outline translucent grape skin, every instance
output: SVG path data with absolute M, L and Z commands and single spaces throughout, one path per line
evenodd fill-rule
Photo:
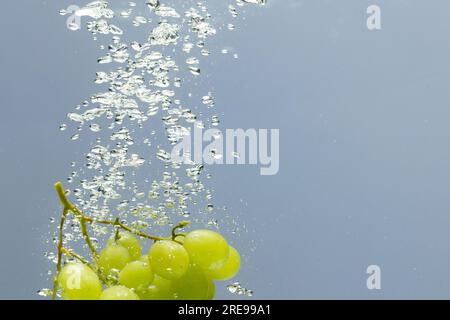
M 137 290 L 141 288 L 145 288 L 149 286 L 152 282 L 154 278 L 154 276 L 150 266 L 148 262 L 134 261 L 127 264 L 121 271 L 119 275 L 119 282 L 123 285 L 131 289 L 135 289 Z
M 174 293 L 172 289 L 172 281 L 163 278 L 155 274 L 153 283 L 145 289 L 138 292 L 138 294 L 142 300 L 174 300 Z
M 148 263 L 149 262 L 148 257 L 148 255 L 144 255 L 142 256 L 137 260 L 139 261 Z
M 123 286 L 117 285 L 119 286 L 113 286 L 108 288 L 102 292 L 99 298 L 99 300 L 140 300 L 139 296 L 136 294 L 130 289 L 124 286 Z
M 131 256 L 128 250 L 124 247 L 120 245 L 113 243 L 105 248 L 100 254 L 99 261 L 99 265 L 105 275 L 109 275 L 112 269 L 121 270 L 132 260 Z
M 230 250 L 227 241 L 219 233 L 208 230 L 196 230 L 187 234 L 184 240 L 183 244 L 189 254 L 191 263 L 201 267 L 207 272 L 213 272 L 224 267 L 228 259 Z
M 172 282 L 172 289 L 174 293 L 176 300 L 204 300 L 213 299 L 215 291 L 213 281 L 209 279 L 201 268 L 193 265 L 191 265 L 188 270 L 183 277 L 177 280 Z
M 102 286 L 96 273 L 86 265 L 79 263 L 71 263 L 63 267 L 58 277 L 58 283 L 62 291 L 62 298 L 65 300 L 97 300 L 101 294 Z
M 241 258 L 238 252 L 234 247 L 230 246 L 230 250 L 229 257 L 228 259 L 223 267 L 217 270 L 208 273 L 208 276 L 212 278 L 212 279 L 219 280 L 223 281 L 231 279 L 235 277 L 239 271 L 241 262 Z
M 214 281 L 210 280 L 209 282 L 209 286 L 206 298 L 206 300 L 214 300 L 216 291 L 216 287 Z
M 155 243 L 150 249 L 148 256 L 151 267 L 155 274 L 157 274 L 162 277 L 169 280 L 175 280 L 183 276 L 189 268 L 189 255 L 183 246 L 173 241 L 163 240 Z
M 111 237 L 107 242 L 107 246 L 113 245 L 114 244 L 118 244 L 126 248 L 129 252 L 131 256 L 132 260 L 138 260 L 141 256 L 142 252 L 142 248 L 140 243 L 139 241 L 135 236 L 128 232 L 119 232 L 118 237 L 117 241 L 115 236 Z

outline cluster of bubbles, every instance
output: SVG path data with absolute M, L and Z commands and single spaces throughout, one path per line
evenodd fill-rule
M 60 131 L 66 131 L 74 125 L 76 129 L 70 135 L 70 141 L 82 140 L 84 135 L 94 136 L 82 164 L 72 163 L 73 170 L 67 180 L 70 184 L 68 191 L 80 209 L 96 219 L 121 219 L 137 230 L 174 224 L 178 218 L 191 220 L 211 227 L 218 227 L 217 211 L 222 210 L 226 213 L 226 208 L 213 205 L 213 191 L 204 184 L 205 178 L 210 178 L 203 165 L 192 161 L 179 162 L 171 158 L 170 149 L 189 135 L 194 126 L 216 128 L 220 122 L 219 116 L 212 113 L 215 108 L 214 94 L 210 91 L 199 95 L 193 94 L 188 87 L 197 86 L 202 75 L 201 60 L 212 54 L 207 41 L 223 29 L 235 31 L 234 23 L 221 22 L 220 26 L 216 25 L 206 0 L 174 1 L 170 6 L 159 0 L 142 0 L 143 3 L 129 2 L 126 8 L 113 10 L 111 1 L 97 0 L 73 11 L 61 10 L 60 14 L 64 16 L 71 14 L 87 20 L 86 27 L 96 41 L 100 43 L 104 36 L 109 39 L 107 44 L 100 44 L 101 54 L 97 61 L 100 67 L 110 66 L 110 70 L 96 72 L 94 83 L 104 88 L 77 106 L 67 117 L 71 124 L 60 124 Z M 233 3 L 221 3 L 231 20 L 239 16 L 239 11 L 246 3 L 264 5 L 266 0 L 227 0 Z M 120 24 L 129 21 L 144 34 L 142 41 L 128 39 Z M 78 222 L 73 218 L 64 237 L 65 244 L 81 239 Z M 99 239 L 109 234 L 110 230 L 103 226 L 93 225 L 94 243 L 98 243 Z M 227 220 L 234 220 L 233 232 L 238 232 L 240 228 L 234 218 L 227 216 Z M 73 23 L 68 27 L 73 30 L 79 29 L 80 25 Z M 53 253 L 47 253 L 52 261 L 57 256 Z M 161 141 L 158 134 L 164 134 L 166 141 Z M 228 53 L 230 49 L 223 49 L 221 53 Z

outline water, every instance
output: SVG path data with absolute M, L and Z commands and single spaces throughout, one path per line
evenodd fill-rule
M 232 3 L 224 4 L 222 10 L 229 17 L 219 23 L 214 14 L 210 12 L 206 1 L 185 1 L 172 6 L 157 0 L 148 0 L 138 3 L 130 2 L 127 8 L 116 9 L 112 1 L 94 1 L 78 9 L 74 14 L 86 24 L 80 29 L 86 29 L 96 42 L 107 41 L 98 45 L 101 51 L 96 59 L 100 70 L 96 70 L 94 84 L 98 87 L 97 92 L 67 115 L 71 125 L 64 124 L 59 127 L 62 132 L 71 129 L 70 139 L 74 143 L 86 143 L 84 163 L 72 163 L 69 192 L 83 212 L 97 219 L 113 219 L 118 218 L 137 229 L 143 229 L 169 226 L 187 218 L 202 225 L 216 228 L 220 227 L 220 211 L 214 203 L 214 194 L 204 181 L 211 178 L 202 165 L 197 163 L 184 164 L 171 160 L 170 147 L 183 140 L 191 131 L 194 125 L 216 127 L 220 125 L 220 117 L 197 111 L 198 104 L 211 108 L 215 106 L 214 93 L 197 92 L 193 80 L 202 77 L 201 65 L 210 55 L 209 40 L 221 30 L 236 30 L 235 19 L 239 14 L 239 7 L 247 3 L 264 5 L 267 1 L 257 0 L 238 0 Z M 72 220 L 66 230 L 65 247 L 81 239 L 79 225 Z M 140 39 L 128 39 L 126 30 L 131 27 L 144 29 L 145 36 Z M 93 238 L 100 239 L 110 235 L 105 227 L 93 225 Z M 234 284 L 229 287 L 229 292 L 251 296 L 251 291 Z M 66 16 L 71 12 L 61 9 L 60 14 Z M 80 28 L 72 23 L 69 28 L 73 30 Z M 49 254 L 49 259 L 55 261 L 54 254 Z M 189 92 L 185 99 L 183 92 Z M 223 157 L 219 153 L 213 157 Z

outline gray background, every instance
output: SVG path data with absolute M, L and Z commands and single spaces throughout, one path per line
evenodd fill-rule
M 450 2 L 443 0 L 426 1 L 296 0 L 272 0 L 265 8 L 247 7 L 245 15 L 239 18 L 237 32 L 222 32 L 214 40 L 216 44 L 232 46 L 241 57 L 234 61 L 230 55 L 214 55 L 209 68 L 219 110 L 223 111 L 222 126 L 228 128 L 281 128 L 281 162 L 279 175 L 261 178 L 257 168 L 250 166 L 217 166 L 213 168 L 216 202 L 227 206 L 250 230 L 234 240 L 246 259 L 238 280 L 255 291 L 255 298 L 450 298 L 450 150 L 448 146 L 450 110 Z M 72 108 L 95 91 L 92 80 L 96 70 L 97 46 L 86 32 L 71 32 L 65 28 L 65 19 L 57 13 L 72 1 L 14 0 L 3 2 L 0 23 L 0 138 L 0 197 L 1 201 L 0 264 L 0 298 L 37 299 L 37 289 L 49 286 L 46 273 L 51 266 L 43 256 L 53 225 L 49 228 L 49 218 L 57 215 L 58 205 L 51 183 L 68 175 L 70 162 L 86 149 L 86 145 L 69 143 L 66 135 L 60 133 L 58 128 Z M 366 7 L 371 4 L 381 4 L 384 29 L 372 33 L 366 29 Z M 382 267 L 382 291 L 367 291 L 365 270 L 371 263 Z M 220 286 L 219 298 L 234 298 Z

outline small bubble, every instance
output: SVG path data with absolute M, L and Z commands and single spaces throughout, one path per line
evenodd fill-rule
M 38 290 L 38 295 L 44 297 L 48 297 L 52 295 L 52 290 L 47 288 L 42 289 Z
M 91 124 L 89 127 L 92 132 L 97 132 L 101 131 L 101 126 L 97 124 Z
M 186 61 L 187 64 L 190 65 L 194 65 L 199 64 L 199 59 L 195 57 L 189 57 Z
M 211 121 L 212 126 L 218 126 L 220 124 L 220 120 L 218 116 L 212 116 L 212 123 Z
M 197 76 L 201 74 L 201 72 L 200 68 L 192 66 L 191 67 L 190 65 L 189 70 L 191 73 L 192 74 Z
M 253 291 L 245 288 L 238 282 L 236 282 L 227 286 L 228 291 L 233 294 L 242 295 L 244 295 L 248 297 L 252 297 L 253 295 Z

